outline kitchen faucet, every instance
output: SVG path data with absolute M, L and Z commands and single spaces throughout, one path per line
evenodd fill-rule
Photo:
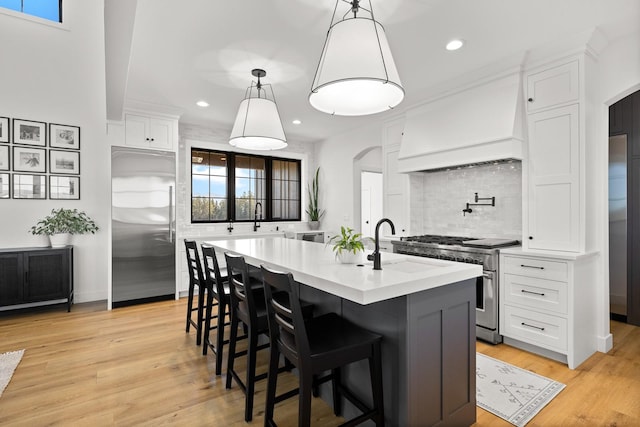
M 260 206 L 260 220 L 262 220 L 262 206 L 261 202 L 256 202 L 255 208 L 254 211 L 254 223 L 253 230 L 255 233 L 260 226 L 260 224 L 258 222 L 258 206 Z
M 379 229 L 382 224 L 386 222 L 390 225 L 391 229 L 392 235 L 395 235 L 395 228 L 393 222 L 387 218 L 383 218 L 376 224 L 375 231 L 375 248 L 373 253 L 368 255 L 367 258 L 369 261 L 373 261 L 374 266 L 373 267 L 374 270 L 382 270 L 381 265 L 381 257 L 379 247 Z

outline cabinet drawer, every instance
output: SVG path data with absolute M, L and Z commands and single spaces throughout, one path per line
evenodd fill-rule
M 567 320 L 563 318 L 527 310 L 505 304 L 504 309 L 502 314 L 503 318 L 502 323 L 503 327 L 500 333 L 506 336 L 556 351 L 566 353 L 567 349 Z
M 560 105 L 571 102 L 578 102 L 580 97 L 579 86 L 579 65 L 577 60 L 569 63 L 528 75 L 527 78 L 527 112 L 532 112 L 551 107 Z
M 534 277 L 558 281 L 568 281 L 568 266 L 566 262 L 560 261 L 553 261 L 544 259 L 509 256 L 502 257 L 501 269 L 506 274 L 512 274 L 524 276 Z
M 523 276 L 508 274 L 504 274 L 504 282 L 500 285 L 504 286 L 504 293 L 505 303 L 512 303 L 526 306 L 532 308 L 546 310 L 561 314 L 567 314 L 568 304 L 567 283 Z

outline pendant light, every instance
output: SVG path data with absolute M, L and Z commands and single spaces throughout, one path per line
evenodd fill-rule
M 368 1 L 369 9 L 364 8 L 359 0 L 348 1 L 337 0 L 330 26 L 313 82 L 309 100 L 313 107 L 325 113 L 347 116 L 356 116 L 372 114 L 392 109 L 404 99 L 404 92 L 383 27 L 374 17 L 371 1 Z M 335 21 L 338 5 L 343 3 L 351 4 L 350 8 L 339 21 Z
M 262 85 L 260 79 L 266 76 L 266 72 L 261 69 L 252 69 L 252 75 L 258 78 L 257 85 L 253 81 L 246 92 L 245 97 L 241 102 L 231 134 L 229 143 L 236 147 L 255 150 L 274 150 L 288 147 L 271 85 Z M 269 99 L 265 86 L 269 86 L 271 93 L 271 99 Z

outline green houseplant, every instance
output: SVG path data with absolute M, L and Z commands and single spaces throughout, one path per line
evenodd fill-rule
M 308 188 L 308 194 L 309 198 L 308 207 L 305 212 L 309 215 L 310 222 L 308 226 L 312 229 L 318 229 L 320 220 L 325 213 L 323 209 L 319 209 L 318 201 L 319 183 L 319 166 L 316 170 L 315 175 L 311 183 Z
M 336 258 L 343 263 L 354 263 L 359 260 L 359 256 L 358 252 L 365 250 L 364 241 L 373 240 L 367 236 L 363 238 L 361 233 L 355 233 L 353 228 L 341 226 L 341 232 L 339 235 L 335 235 L 329 238 L 327 244 L 333 243 L 333 250 L 336 254 Z
M 69 209 L 61 208 L 59 209 L 52 209 L 51 214 L 41 220 L 34 226 L 32 226 L 30 230 L 33 235 L 45 235 L 49 236 L 52 247 L 67 245 L 72 234 L 85 234 L 89 233 L 93 234 L 100 229 L 93 220 L 84 212 L 77 209 Z

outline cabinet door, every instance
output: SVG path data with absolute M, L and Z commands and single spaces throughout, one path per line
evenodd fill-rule
M 149 119 L 145 117 L 131 114 L 125 114 L 125 144 L 127 145 L 141 147 L 149 147 L 148 133 Z
M 578 60 L 539 72 L 531 74 L 527 76 L 527 111 L 532 112 L 559 105 L 579 101 L 579 65 Z
M 407 174 L 398 173 L 397 163 L 398 165 L 399 144 L 384 148 L 384 158 L 383 181 L 384 192 L 383 207 L 384 216 L 390 219 L 395 224 L 396 234 L 403 235 L 409 233 L 409 211 L 410 207 L 409 202 L 409 178 Z
M 25 291 L 25 302 L 33 302 L 66 298 L 68 297 L 69 276 L 70 272 L 67 268 L 69 264 L 68 253 L 65 249 L 56 251 L 45 251 L 27 252 L 24 254 L 25 260 L 25 268 L 27 272 Z
M 580 246 L 579 151 L 579 105 L 569 106 L 529 115 L 529 190 L 528 211 L 529 215 L 528 228 L 528 248 L 554 250 L 579 251 Z
M 0 255 L 0 306 L 19 304 L 23 302 L 24 294 L 23 269 L 23 259 L 21 254 L 17 253 L 5 253 Z
M 165 149 L 173 149 L 172 138 L 172 124 L 170 120 L 153 119 L 149 119 L 149 133 L 148 135 L 150 148 Z

